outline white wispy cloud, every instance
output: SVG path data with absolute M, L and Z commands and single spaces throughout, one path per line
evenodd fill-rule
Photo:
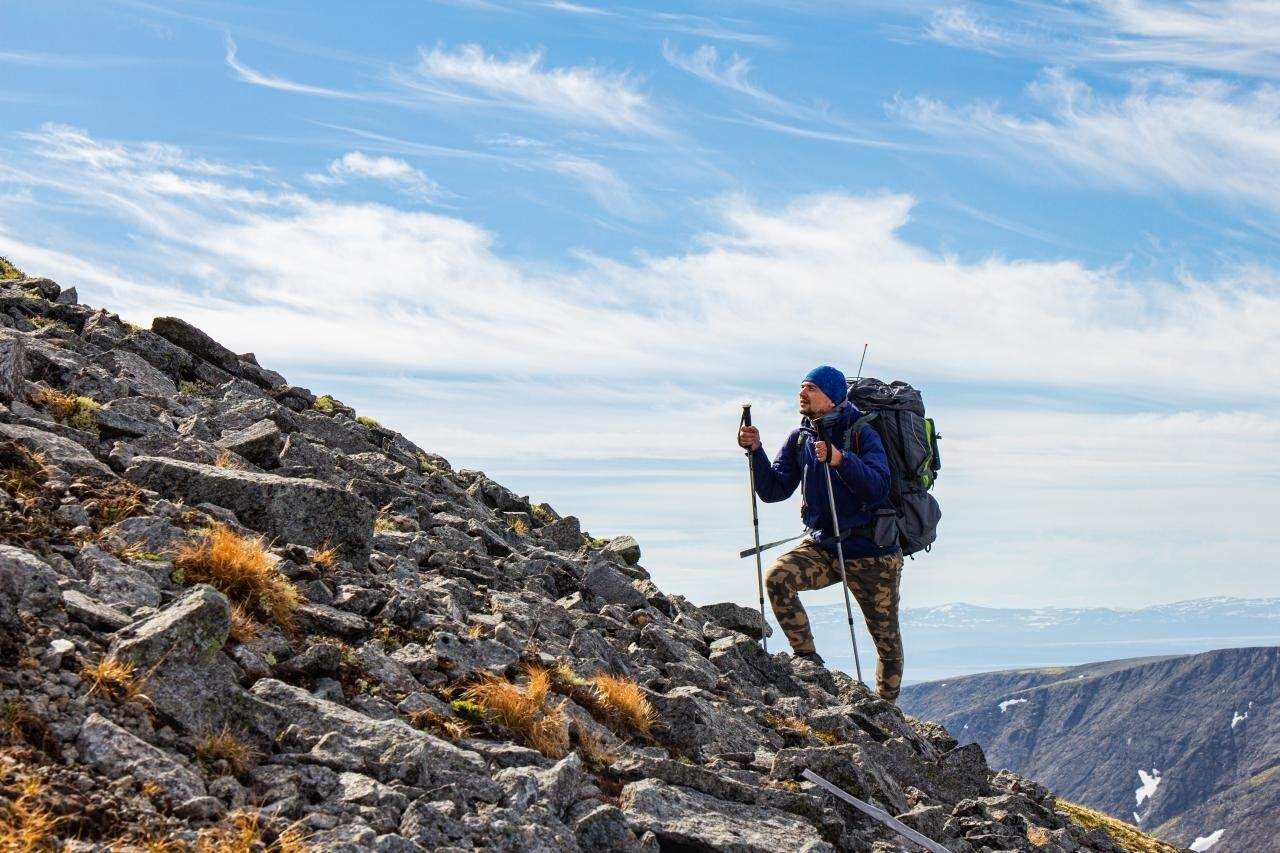
M 408 196 L 421 201 L 436 201 L 444 194 L 442 188 L 418 169 L 401 159 L 385 156 L 371 156 L 359 151 L 345 153 L 342 157 L 330 162 L 325 172 L 310 174 L 306 177 L 312 182 L 321 186 L 339 186 L 354 180 L 374 180 L 388 183 L 398 188 Z
M 345 100 L 357 100 L 367 97 L 356 93 L 302 83 L 257 71 L 245 65 L 238 60 L 236 43 L 228 38 L 225 44 L 225 63 L 235 74 L 238 79 L 246 83 L 287 92 Z
M 655 213 L 654 207 L 627 182 L 611 169 L 599 162 L 588 158 L 562 153 L 552 153 L 542 161 L 553 171 L 570 178 L 594 199 L 605 210 L 613 215 L 632 220 L 647 219 Z
M 10 169 L 62 194 L 245 273 L 234 280 L 259 282 L 263 293 L 287 293 L 289 280 L 311 280 L 307 270 L 366 266 L 380 269 L 379 283 L 353 297 L 342 282 L 316 282 L 308 299 L 347 301 L 354 315 L 335 322 L 353 331 L 337 342 L 307 334 L 269 335 L 287 361 L 429 365 L 448 371 L 467 365 L 497 371 L 519 362 L 531 373 L 562 376 L 642 377 L 679 374 L 687 364 L 703 364 L 705 376 L 734 376 L 756 359 L 757 343 L 741 329 L 773 329 L 770 363 L 807 362 L 812 352 L 847 350 L 850 330 L 839 325 L 813 328 L 809 311 L 836 293 L 857 301 L 859 313 L 883 340 L 880 357 L 914 374 L 935 372 L 958 350 L 968 353 L 963 365 L 948 365 L 957 379 L 1098 389 L 1135 387 L 1155 396 L 1164 392 L 1272 399 L 1280 381 L 1280 344 L 1270 330 L 1280 326 L 1280 284 L 1274 271 L 1253 268 L 1213 280 L 1127 281 L 1119 272 L 1067 262 L 1043 263 L 990 260 L 966 264 L 923 251 L 900 236 L 915 202 L 908 196 L 807 195 L 780 209 L 765 209 L 736 196 L 719 201 L 719 226 L 698 237 L 695 251 L 627 263 L 597 258 L 578 268 L 533 275 L 504 260 L 493 248 L 493 235 L 463 219 L 389 207 L 320 200 L 250 179 L 203 180 L 243 204 L 206 206 L 207 190 L 183 197 L 137 177 L 150 171 L 118 152 L 171 151 L 164 147 L 95 142 L 81 133 L 79 157 L 65 155 L 65 129 L 54 127 L 28 137 L 40 158 Z M 265 331 L 326 321 L 280 304 L 259 314 Z M 923 340 L 916 332 L 923 306 L 948 320 Z M 376 337 L 389 345 L 365 353 L 358 332 L 366 310 Z M 414 318 L 452 317 L 438 335 L 420 336 Z M 251 331 L 242 317 L 210 318 L 243 336 Z M 478 348 L 468 334 L 514 325 Z M 1183 354 L 1213 340 L 1214 348 L 1188 367 Z M 404 323 L 387 328 L 383 311 L 390 299 Z M 577 161 L 563 167 L 608 182 L 595 168 Z M 158 221 L 148 213 L 168 204 Z
M 1275 48 L 1280 42 L 1280 6 L 1267 0 L 1135 0 L 1090 0 L 1089 5 L 1102 25 L 1101 31 L 1089 40 L 1086 49 L 1094 58 L 1129 62 L 1162 63 L 1272 77 L 1280 76 L 1280 53 Z
M 722 41 L 726 41 L 753 45 L 763 47 L 777 47 L 781 43 L 775 37 L 741 28 L 735 22 L 684 13 L 653 12 L 650 16 L 654 26 L 658 29 Z
M 417 91 L 437 95 L 461 96 L 519 108 L 559 120 L 623 131 L 657 133 L 662 131 L 655 107 L 629 74 L 608 72 L 585 66 L 546 67 L 542 50 L 501 58 L 487 54 L 479 44 L 466 44 L 453 51 L 440 47 L 421 50 L 415 76 L 399 76 L 400 81 Z
M 27 270 L 47 274 L 139 324 L 160 313 L 185 317 L 235 350 L 251 350 L 292 380 L 333 392 L 434 450 L 507 481 L 582 514 L 593 533 L 637 532 L 658 582 L 691 595 L 719 598 L 744 568 L 729 557 L 750 540 L 741 514 L 746 479 L 731 441 L 740 401 L 750 398 L 772 449 L 796 419 L 790 389 L 815 362 L 852 367 L 863 340 L 872 343 L 868 373 L 908 377 L 931 392 L 931 410 L 945 425 L 944 474 L 939 486 L 948 517 L 946 561 L 924 561 L 909 582 L 949 590 L 941 571 L 1000 588 L 1009 572 L 1049 588 L 1071 562 L 1084 597 L 1096 589 L 1122 603 L 1137 593 L 1124 583 L 1152 541 L 1178 541 L 1179 547 L 1161 555 L 1163 584 L 1185 598 L 1199 594 L 1204 561 L 1229 558 L 1242 584 L 1265 582 L 1274 544 L 1264 517 L 1280 468 L 1273 458 L 1280 369 L 1280 273 L 1268 268 L 1228 269 L 1212 279 L 1133 280 L 1117 269 L 1000 258 L 963 262 L 925 250 L 903 236 L 914 201 L 901 195 L 816 194 L 771 208 L 737 197 L 717 202 L 718 220 L 681 252 L 529 269 L 503 257 L 494 234 L 460 217 L 318 198 L 280 189 L 274 179 L 228 165 L 220 175 L 189 176 L 180 193 L 149 179 L 148 151 L 185 163 L 204 160 L 168 146 L 103 142 L 55 127 L 27 137 L 29 151 L 0 150 L 0 184 L 19 187 L 0 222 L 7 253 Z M 85 240 L 71 253 L 49 245 L 35 215 L 43 205 L 68 204 L 139 236 L 136 243 L 106 247 Z M 1039 388 L 1046 399 L 1001 411 L 948 388 Z M 1162 414 L 1108 414 L 1092 401 L 1109 394 L 1158 401 Z M 795 529 L 794 504 L 765 509 L 762 529 L 782 535 Z M 632 495 L 605 515 L 591 516 L 603 488 Z M 519 436 L 492 416 L 497 404 L 521 414 Z M 349 276 L 316 271 L 377 270 L 353 289 Z M 602 468 L 618 473 L 605 484 L 587 479 Z M 918 603 L 944 593 L 912 588 Z M 1025 527 L 1045 536 L 1008 535 Z
M 1269 85 L 1247 86 L 1220 80 L 1193 79 L 1175 74 L 1134 76 L 1128 93 L 1116 97 L 1101 94 L 1061 70 L 1049 70 L 1028 90 L 1045 108 L 1044 114 L 1027 116 L 1006 112 L 995 103 L 974 103 L 954 108 L 924 96 L 890 103 L 889 112 L 921 131 L 966 143 L 968 155 L 1018 163 L 1068 179 L 1119 186 L 1142 191 L 1174 190 L 1239 203 L 1274 212 L 1280 210 L 1280 88 Z
M 786 102 L 751 83 L 748 78 L 751 66 L 750 60 L 735 53 L 721 61 L 718 51 L 713 45 L 702 45 L 690 55 L 681 54 L 670 42 L 664 40 L 662 51 L 664 59 L 672 66 L 713 84 L 727 88 L 749 96 L 775 109 L 788 107 Z
M 614 16 L 616 13 L 602 8 L 569 2 L 565 0 L 552 0 L 541 5 L 547 8 L 576 15 L 593 16 Z
M 0 64 L 8 64 L 55 70 L 88 70 L 139 64 L 143 61 L 130 57 L 75 55 L 36 51 L 10 50 L 0 50 Z
M 954 46 L 987 51 L 993 51 L 1015 40 L 1011 35 L 968 6 L 955 6 L 934 10 L 927 29 L 927 35 L 935 41 Z

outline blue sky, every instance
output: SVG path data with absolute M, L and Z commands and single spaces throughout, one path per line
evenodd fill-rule
M 751 401 L 771 452 L 795 423 L 794 387 L 819 362 L 854 370 L 865 342 L 868 374 L 921 386 L 944 439 L 939 547 L 907 567 L 907 604 L 1137 606 L 1209 595 L 1276 596 L 1277 390 L 1280 385 L 1280 7 L 1268 2 L 761 2 L 627 5 L 493 0 L 368 4 L 180 2 L 7 3 L 0 15 L 0 254 L 138 322 L 175 313 L 317 392 L 330 392 L 429 448 L 581 518 L 593 535 L 636 534 L 657 582 L 698 602 L 755 599 L 754 566 L 735 557 L 751 536 L 744 461 L 732 443 L 741 402 Z M 795 502 L 764 508 L 761 530 L 769 540 L 798 531 Z

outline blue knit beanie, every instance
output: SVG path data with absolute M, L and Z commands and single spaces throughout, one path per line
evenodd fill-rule
M 846 379 L 843 373 L 834 367 L 825 365 L 812 369 L 804 378 L 803 382 L 811 382 L 826 394 L 837 407 L 846 399 L 847 393 Z

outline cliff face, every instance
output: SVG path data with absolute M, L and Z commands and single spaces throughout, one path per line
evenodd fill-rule
M 810 768 L 953 850 L 1118 851 L 1107 835 L 1072 822 L 1045 789 L 1010 773 L 991 773 L 977 747 L 960 747 L 938 726 L 909 719 L 845 675 L 760 651 L 758 613 L 728 603 L 698 608 L 652 584 L 633 539 L 589 540 L 574 519 L 515 494 L 477 471 L 465 471 L 327 397 L 318 397 L 177 319 L 160 317 L 148 331 L 77 303 L 76 294 L 46 279 L 21 279 L 0 290 L 0 849 L 417 850 L 900 850 L 899 836 L 800 779 Z
M 1280 766 L 1280 728 L 1272 712 L 1280 689 L 1280 648 L 1224 649 L 1199 655 L 1120 661 L 1069 668 L 993 673 L 910 686 L 903 691 L 902 704 L 911 712 L 941 721 L 964 742 L 980 743 L 992 764 L 1034 777 L 1064 796 L 1137 824 L 1157 836 L 1185 846 L 1216 837 L 1214 852 L 1272 850 L 1280 833 L 1280 785 L 1275 772 Z

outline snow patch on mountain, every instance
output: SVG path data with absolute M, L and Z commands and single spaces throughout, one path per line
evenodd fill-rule
M 1135 791 L 1136 799 L 1136 805 L 1140 806 L 1145 800 L 1153 796 L 1158 787 L 1161 780 L 1160 773 L 1157 769 L 1153 768 L 1150 775 L 1143 770 L 1138 770 L 1138 774 L 1143 785 Z
M 1197 837 L 1194 842 L 1190 845 L 1189 849 L 1197 853 L 1201 853 L 1208 850 L 1219 841 L 1224 833 L 1224 829 L 1218 829 L 1208 836 L 1202 837 Z

